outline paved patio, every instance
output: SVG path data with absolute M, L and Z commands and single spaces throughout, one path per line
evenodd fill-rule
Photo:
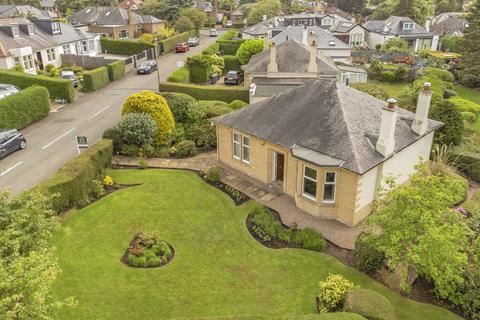
M 337 221 L 333 220 L 316 218 L 297 208 L 293 198 L 282 193 L 277 186 L 264 184 L 240 172 L 222 167 L 221 174 L 221 178 L 222 182 L 244 193 L 254 200 L 278 212 L 283 224 L 288 226 L 302 229 L 308 227 L 312 228 L 319 232 L 329 241 L 341 248 L 350 250 L 354 249 L 355 240 L 364 229 L 362 224 L 353 227 L 349 227 Z M 191 158 L 181 159 L 174 159 L 152 158 L 148 159 L 148 168 L 154 168 L 177 169 L 185 169 L 199 171 L 206 171 L 207 169 L 218 165 L 216 159 L 216 151 L 203 153 Z M 114 156 L 113 164 L 120 167 L 125 166 L 130 167 L 134 167 L 138 166 L 138 159 L 126 156 Z

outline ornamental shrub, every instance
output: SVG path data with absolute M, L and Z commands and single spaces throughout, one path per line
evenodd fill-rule
M 452 98 L 448 100 L 453 103 L 459 111 L 464 112 L 470 112 L 475 114 L 478 115 L 480 114 L 480 104 L 478 104 L 472 101 L 457 96 Z
M 237 40 L 218 40 L 217 43 L 219 44 L 219 48 L 223 55 L 235 55 L 243 42 L 246 40 L 240 39 Z
M 109 83 L 109 75 L 107 67 L 100 67 L 95 69 L 83 72 L 83 92 L 93 92 L 98 90 L 103 87 Z
M 206 111 L 206 117 L 209 118 L 213 118 L 233 111 L 234 110 L 230 108 L 226 102 L 220 101 L 199 101 L 200 106 Z
M 384 71 L 379 75 L 378 80 L 385 82 L 388 82 L 393 83 L 397 81 L 396 74 L 392 71 Z
M 430 77 L 436 77 L 444 81 L 452 83 L 454 79 L 454 75 L 450 72 L 448 70 L 440 69 L 441 68 L 426 67 L 424 71 L 425 76 Z
M 128 144 L 134 144 L 139 146 L 148 145 L 153 143 L 157 135 L 157 127 L 155 122 L 150 115 L 144 114 L 131 113 L 124 116 L 117 125 L 118 133 L 119 131 L 123 143 Z
M 116 127 L 106 129 L 102 136 L 103 139 L 108 139 L 112 140 L 113 144 L 113 153 L 115 154 L 119 152 L 122 146 L 122 139 Z
M 406 81 L 407 77 L 408 71 L 405 67 L 399 67 L 394 71 L 395 79 L 396 82 L 402 82 Z
M 445 99 L 449 99 L 450 98 L 458 95 L 454 90 L 446 89 L 444 93 L 444 97 Z
M 193 124 L 189 126 L 185 129 L 185 138 L 189 140 L 194 141 L 197 147 L 206 150 L 211 150 L 215 148 L 217 144 L 216 133 L 215 126 L 212 126 L 208 120 L 204 120 Z
M 175 154 L 179 157 L 188 157 L 193 156 L 197 154 L 197 150 L 195 142 L 194 142 L 190 140 L 183 140 L 176 144 L 175 147 Z
M 208 47 L 202 51 L 202 54 L 207 55 L 211 55 L 216 54 L 218 53 L 220 48 L 219 49 L 219 44 L 216 42 L 215 42 Z
M 211 167 L 213 168 L 209 168 L 206 173 L 206 180 L 212 183 L 216 183 L 220 182 L 221 178 L 220 173 L 220 168 L 218 167 Z
M 440 145 L 459 145 L 462 141 L 464 130 L 464 123 L 459 109 L 449 100 L 446 100 L 434 105 L 430 114 L 430 117 L 435 120 L 437 120 L 444 123 L 444 126 L 437 130 L 435 134 L 435 141 Z
M 238 57 L 234 55 L 224 55 L 223 57 L 225 66 L 224 68 L 224 72 L 225 74 L 229 72 L 227 71 L 240 71 L 241 69 L 241 65 L 240 61 Z
M 171 82 L 182 83 L 189 83 L 190 81 L 190 72 L 188 68 L 184 67 L 176 69 L 174 72 L 173 72 L 167 77 L 167 81 Z
M 320 291 L 318 296 L 319 306 L 319 313 L 325 313 L 338 311 L 342 309 L 344 305 L 346 297 L 349 292 L 357 287 L 354 283 L 346 279 L 342 275 L 336 274 L 330 274 L 325 280 L 319 282 Z
M 114 81 L 124 77 L 125 73 L 125 64 L 124 60 L 118 60 L 114 62 L 107 65 L 109 79 L 110 81 Z
M 233 110 L 237 110 L 242 108 L 248 105 L 246 102 L 239 100 L 234 100 L 228 104 L 228 107 L 232 109 Z
M 150 115 L 157 125 L 157 137 L 156 142 L 160 142 L 164 140 L 170 132 L 174 129 L 175 125 L 173 115 L 166 101 L 162 96 L 147 90 L 143 90 L 138 93 L 136 93 L 128 97 L 123 106 L 122 111 L 122 116 L 131 113 L 136 113 Z
M 463 120 L 464 121 L 471 124 L 475 123 L 477 119 L 477 116 L 475 114 L 471 112 L 465 111 L 460 113 Z
M 244 64 L 248 64 L 248 61 L 249 63 L 251 57 L 256 54 L 263 51 L 264 47 L 264 40 L 262 39 L 249 39 L 241 44 L 236 53 L 236 55 L 242 65 Z
M 205 83 L 209 81 L 209 76 L 210 76 L 213 64 L 213 59 L 211 56 L 203 55 L 197 55 L 192 57 L 188 57 L 185 65 L 188 69 L 190 73 L 190 81 L 193 83 Z
M 358 314 L 368 319 L 375 320 L 395 320 L 397 319 L 394 307 L 389 300 L 379 293 L 370 289 L 354 289 L 347 294 L 344 305 L 343 310 L 344 311 Z
M 206 118 L 206 113 L 205 111 L 194 98 L 186 94 L 180 93 L 163 92 L 160 96 L 164 97 L 173 114 L 176 123 L 192 123 Z
M 295 243 L 302 246 L 303 248 L 320 252 L 324 251 L 326 245 L 326 241 L 321 234 L 314 230 L 309 228 L 300 230 L 296 230 L 292 235 L 291 240 Z
M 355 245 L 354 255 L 357 263 L 361 269 L 371 274 L 375 274 L 384 264 L 385 258 L 384 254 L 369 243 L 367 238 L 362 235 L 357 238 Z
M 233 86 L 227 87 L 218 85 L 208 86 L 201 86 L 192 84 L 188 84 L 167 82 L 160 83 L 159 90 L 161 92 L 175 92 L 184 93 L 189 95 L 198 100 L 215 100 L 224 101 L 228 103 L 234 100 L 241 100 L 247 102 L 249 101 L 249 90 L 245 88 L 241 87 Z

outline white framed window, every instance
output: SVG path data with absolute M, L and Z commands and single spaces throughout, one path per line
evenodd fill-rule
M 61 29 L 60 31 L 60 23 L 58 22 L 52 22 L 52 33 L 55 34 L 60 33 Z
M 23 64 L 25 69 L 28 70 L 32 69 L 34 68 L 34 64 L 32 55 L 25 55 L 27 56 L 23 56 Z
M 19 37 L 20 33 L 19 35 L 19 28 L 15 26 L 16 27 L 13 27 L 11 28 L 12 32 L 12 34 L 14 38 Z
M 121 30 L 118 34 L 119 38 L 127 38 L 129 37 L 129 33 L 128 30 Z
M 323 200 L 324 203 L 334 203 L 335 201 L 336 181 L 336 173 L 334 172 L 326 172 L 325 175 L 324 185 Z
M 242 161 L 246 163 L 250 163 L 250 156 L 249 137 L 245 136 L 243 136 L 242 139 Z
M 50 62 L 55 60 L 56 59 L 55 52 L 54 48 L 50 48 L 52 49 L 48 49 L 46 50 L 47 54 L 47 58 L 49 62 L 50 60 Z
M 321 25 L 332 25 L 332 19 L 330 18 L 325 18 L 321 20 Z
M 65 45 L 62 46 L 63 52 L 65 54 L 70 54 L 71 52 L 71 48 L 69 44 Z
M 404 23 L 403 25 L 403 29 L 406 30 L 410 30 L 414 29 L 415 24 L 413 23 L 407 22 L 409 23 Z
M 95 44 L 93 39 L 92 39 L 88 41 L 89 49 L 90 52 L 95 51 Z
M 83 53 L 87 53 L 88 51 L 88 47 L 87 42 L 88 41 L 84 40 L 82 42 L 82 51 Z
M 234 132 L 232 135 L 232 154 L 234 159 L 240 160 L 241 148 L 241 135 L 238 133 Z
M 302 195 L 308 199 L 316 201 L 317 187 L 317 170 L 311 168 L 306 166 L 304 166 L 304 170 L 302 188 Z
M 28 25 L 28 27 L 27 27 L 29 35 L 34 35 L 35 31 L 34 33 L 34 29 L 33 25 Z
M 14 63 L 15 65 L 19 65 L 21 62 L 20 63 L 20 58 L 18 57 L 14 57 Z

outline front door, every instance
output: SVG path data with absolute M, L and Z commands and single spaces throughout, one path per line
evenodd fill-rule
M 284 155 L 279 153 L 276 153 L 276 181 L 284 181 Z
M 39 69 L 42 70 L 44 69 L 43 61 L 42 59 L 41 52 L 39 51 L 36 52 L 37 64 Z

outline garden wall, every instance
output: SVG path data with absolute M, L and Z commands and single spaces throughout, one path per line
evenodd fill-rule
M 61 54 L 61 58 L 62 64 L 80 66 L 88 70 L 95 69 L 100 67 L 105 66 L 118 60 L 115 59 L 108 59 L 103 57 L 97 56 L 78 55 L 72 54 Z
M 189 95 L 198 100 L 214 100 L 223 101 L 229 103 L 235 100 L 241 100 L 247 103 L 249 102 L 249 90 L 242 87 L 209 86 L 202 86 L 190 84 L 176 83 L 166 82 L 162 82 L 159 87 L 159 92 L 175 92 L 184 93 Z

